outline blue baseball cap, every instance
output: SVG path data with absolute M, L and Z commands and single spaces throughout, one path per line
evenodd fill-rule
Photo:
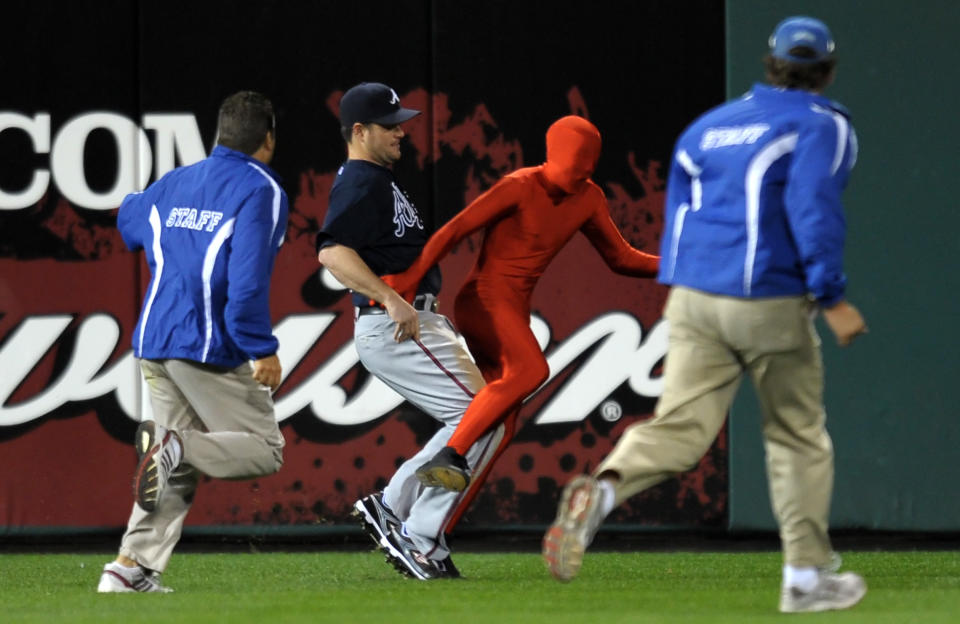
M 776 27 L 769 40 L 770 53 L 773 57 L 796 63 L 813 63 L 825 60 L 832 56 L 835 45 L 831 32 L 823 22 L 814 18 L 803 16 L 794 16 L 781 21 Z M 790 53 L 796 47 L 803 47 L 813 52 L 813 56 L 798 56 Z
M 343 127 L 352 127 L 354 123 L 375 123 L 388 126 L 404 122 L 419 114 L 417 110 L 403 108 L 400 104 L 400 100 L 396 92 L 384 83 L 361 83 L 349 89 L 341 98 L 339 116 Z

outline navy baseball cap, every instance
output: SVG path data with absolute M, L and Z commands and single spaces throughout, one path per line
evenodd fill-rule
M 387 126 L 397 124 L 408 120 L 421 113 L 417 110 L 403 108 L 400 104 L 399 97 L 393 89 L 383 83 L 361 83 L 349 89 L 342 97 L 340 101 L 340 120 L 343 127 L 352 127 L 354 123 L 375 123 Z
M 831 57 L 833 53 L 835 45 L 831 32 L 823 22 L 814 18 L 803 16 L 794 16 L 784 20 L 777 25 L 769 40 L 770 53 L 773 57 L 796 63 L 811 63 L 823 61 Z M 799 56 L 791 54 L 791 50 L 798 47 L 806 48 L 813 52 L 813 56 Z

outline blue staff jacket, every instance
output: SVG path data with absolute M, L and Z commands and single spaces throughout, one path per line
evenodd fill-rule
M 843 298 L 846 284 L 842 260 L 846 226 L 840 197 L 856 160 L 857 140 L 845 109 L 828 99 L 806 91 L 775 88 L 757 84 L 746 95 L 707 112 L 688 127 L 677 142 L 669 174 L 659 280 L 664 284 L 680 285 L 715 294 L 751 298 L 812 294 L 823 306 L 830 306 Z
M 273 335 L 269 308 L 269 285 L 275 258 L 287 227 L 288 199 L 271 168 L 241 152 L 217 145 L 209 157 L 197 163 L 175 169 L 140 193 L 127 195 L 116 218 L 121 235 L 131 251 L 143 249 L 152 275 L 132 339 L 135 356 L 148 359 L 178 358 L 230 367 L 276 353 L 279 343 Z

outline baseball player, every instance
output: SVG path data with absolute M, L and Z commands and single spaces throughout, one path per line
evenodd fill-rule
M 842 262 L 845 233 L 841 196 L 856 158 L 857 142 L 845 108 L 820 95 L 835 77 L 834 40 L 825 23 L 808 17 L 792 17 L 778 24 L 770 40 L 770 52 L 765 61 L 768 86 L 757 84 L 745 95 L 695 119 L 677 141 L 668 182 L 660 280 L 671 287 L 664 314 L 671 324 L 662 393 L 652 420 L 630 426 L 593 476 L 577 476 L 564 490 L 556 520 L 544 537 L 543 553 L 552 574 L 561 581 L 573 578 L 602 519 L 623 500 L 695 465 L 719 433 L 743 374 L 750 374 L 760 399 L 771 497 L 780 532 L 784 561 L 780 611 L 799 612 L 849 608 L 861 599 L 867 590 L 862 577 L 852 573 L 839 574 L 828 534 L 828 519 L 834 472 L 832 444 L 825 427 L 820 343 L 811 319 L 819 309 L 842 346 L 867 330 L 862 316 L 844 297 L 846 281 Z
M 355 308 L 355 343 L 362 365 L 406 399 L 437 420 L 441 427 L 420 451 L 398 469 L 382 493 L 371 494 L 356 502 L 355 510 L 368 532 L 399 571 L 420 580 L 460 576 L 452 561 L 445 537 L 452 513 L 468 493 L 423 486 L 413 472 L 445 445 L 475 395 L 484 385 L 483 378 L 448 319 L 437 313 L 437 294 L 440 288 L 440 272 L 431 266 L 410 305 L 378 277 L 406 269 L 419 254 L 427 238 L 420 215 L 389 167 L 400 159 L 401 124 L 420 112 L 402 107 L 395 91 L 381 83 L 362 83 L 346 91 L 340 102 L 341 132 L 347 144 L 348 156 L 331 188 L 328 212 L 317 240 L 319 262 L 352 291 Z M 492 430 L 465 451 L 467 465 L 480 469 L 489 461 L 503 432 Z
M 477 395 L 447 445 L 416 471 L 422 482 L 459 491 L 468 485 L 474 494 L 492 465 L 490 461 L 483 472 L 471 471 L 463 455 L 493 427 L 506 427 L 493 459 L 503 452 L 515 432 L 517 414 L 523 400 L 543 383 L 549 375 L 549 367 L 530 328 L 530 299 L 533 289 L 552 259 L 577 232 L 582 232 L 616 273 L 649 278 L 656 273 L 659 258 L 632 248 L 612 223 L 603 191 L 590 179 L 601 151 L 601 136 L 594 125 L 582 117 L 566 116 L 551 124 L 546 134 L 547 159 L 543 165 L 519 169 L 500 180 L 434 234 L 420 256 L 405 273 L 387 278 L 402 293 L 411 298 L 418 284 L 429 281 L 429 270 L 458 242 L 476 230 L 485 230 L 478 261 L 455 299 L 456 321 L 488 384 Z M 458 509 L 458 519 L 473 496 L 468 496 Z
M 142 192 L 126 196 L 119 210 L 116 225 L 130 250 L 144 250 L 152 277 L 133 337 L 133 348 L 149 390 L 155 421 L 144 421 L 136 430 L 135 447 L 140 459 L 134 478 L 135 501 L 116 561 L 104 565 L 98 592 L 166 592 L 159 575 L 166 568 L 193 500 L 199 475 L 230 479 L 251 478 L 276 472 L 281 467 L 284 442 L 276 421 L 271 391 L 280 385 L 281 371 L 269 310 L 269 285 L 276 253 L 285 236 L 288 202 L 269 163 L 275 151 L 275 128 L 272 102 L 259 93 L 241 92 L 224 99 L 218 118 L 218 144 L 207 159 L 171 172 Z

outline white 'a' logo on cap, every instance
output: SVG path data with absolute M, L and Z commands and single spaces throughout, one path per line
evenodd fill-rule
M 391 88 L 390 87 L 390 91 L 392 95 L 392 97 L 389 103 L 392 104 L 398 104 L 399 102 L 399 98 L 395 91 Z

